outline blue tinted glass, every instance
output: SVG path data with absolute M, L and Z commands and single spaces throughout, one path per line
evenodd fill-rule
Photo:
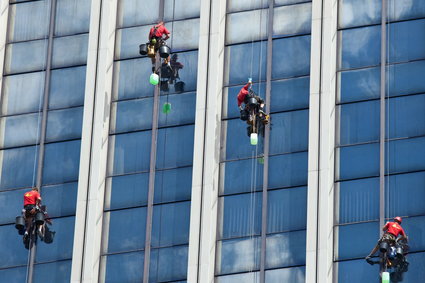
M 379 239 L 379 232 L 380 230 L 378 222 L 370 222 L 366 223 L 347 225 L 339 226 L 338 252 L 339 254 L 337 256 L 338 260 L 354 258 L 364 258 L 374 248 L 376 244 Z
M 394 0 L 390 0 L 388 5 L 389 9 L 388 13 L 391 20 L 398 20 L 411 19 L 420 18 L 425 16 L 425 2 L 421 0 L 410 0 L 406 1 Z
M 41 195 L 43 200 L 43 204 L 47 205 L 48 214 L 52 217 L 64 216 L 69 215 L 75 214 L 76 208 L 77 193 L 78 187 L 78 183 L 74 182 L 75 183 L 69 183 L 51 186 L 42 187 L 42 191 Z
M 0 217 L 0 224 L 10 223 L 14 223 L 16 216 L 20 215 L 23 207 L 23 197 L 24 193 L 30 189 L 24 189 L 22 190 L 16 190 L 10 191 L 0 192 L 0 207 L 6 208 Z
M 260 264 L 260 259 L 261 239 L 257 237 L 251 238 L 237 239 L 235 240 L 219 241 L 217 245 L 218 250 L 217 255 L 216 274 L 223 274 L 250 271 L 258 269 Z M 246 281 L 221 280 L 219 282 L 244 282 Z
M 414 217 L 404 218 L 402 225 L 405 232 L 408 236 L 410 241 L 409 242 L 409 252 L 413 252 L 422 251 L 425 249 L 425 229 L 424 225 L 425 221 L 425 216 L 422 216 L 418 217 Z M 410 263 L 410 258 L 409 261 Z
M 109 174 L 120 174 L 143 171 L 149 170 L 150 153 L 151 143 L 151 131 L 140 132 L 120 135 L 111 136 L 111 145 L 113 148 L 113 160 L 110 165 Z
M 375 220 L 379 219 L 379 178 L 370 178 L 366 179 L 363 179 L 341 182 L 339 184 L 339 223 L 345 223 L 362 221 Z
M 387 82 L 387 87 L 389 96 L 406 95 L 406 94 L 419 93 L 425 92 L 425 80 L 423 80 L 423 75 L 425 72 L 425 61 L 419 61 L 410 63 L 391 65 L 387 70 L 388 75 Z
M 113 177 L 108 179 L 107 184 L 107 195 L 110 195 L 110 198 L 106 197 L 105 200 L 105 209 L 114 209 L 137 206 L 146 205 L 147 202 L 149 175 L 148 173 L 141 173 L 143 174 L 126 175 Z
M 71 36 L 55 38 L 53 44 L 52 67 L 55 68 L 70 66 L 81 65 L 85 64 L 87 60 L 88 44 L 88 34 L 83 34 L 79 35 Z
M 380 23 L 381 17 L 381 6 L 382 4 L 380 0 L 339 0 L 339 12 L 338 16 L 340 28 L 346 28 L 350 27 L 367 25 L 376 24 Z
M 144 98 L 146 99 L 141 99 L 122 101 L 112 104 L 112 120 L 115 120 L 111 127 L 111 131 L 114 133 L 150 129 L 152 125 L 153 98 Z
M 257 159 L 252 159 L 235 161 L 223 163 L 222 164 L 220 177 L 222 181 L 220 182 L 224 185 L 219 191 L 224 194 L 229 194 L 243 192 L 249 192 L 253 190 L 258 190 L 262 188 L 263 181 L 264 159 L 260 157 Z
M 305 267 L 293 267 L 291 268 L 280 269 L 274 270 L 270 270 L 265 272 L 265 281 L 268 283 L 278 283 L 283 282 L 300 283 L 304 283 L 305 281 Z
M 272 65 L 272 79 L 286 78 L 298 76 L 304 76 L 309 74 L 310 70 L 310 55 L 311 35 L 306 35 L 308 36 L 303 36 L 279 39 L 273 40 L 273 62 L 277 62 Z M 277 63 L 278 62 L 286 62 L 284 63 Z
M 258 146 L 252 146 L 248 134 L 248 128 L 250 128 L 245 121 L 238 119 L 231 119 L 223 122 L 223 133 L 226 133 L 225 140 L 226 150 L 223 154 L 222 159 L 227 160 L 252 157 L 256 155 L 260 155 L 263 154 L 263 136 L 258 137 Z
M 164 17 L 165 21 L 173 19 L 177 20 L 178 19 L 191 18 L 200 16 L 200 0 L 165 0 L 164 7 Z
M 386 151 L 388 158 L 388 162 L 386 168 L 385 167 L 387 173 L 391 173 L 406 172 L 424 170 L 425 168 L 425 137 L 420 137 L 422 138 L 407 139 L 391 141 L 390 143 L 386 145 Z
M 403 282 L 421 282 L 425 276 L 425 269 L 423 265 L 423 263 L 425 260 L 425 253 L 422 252 L 420 253 L 409 254 L 408 259 L 409 263 L 410 263 L 409 267 L 409 271 L 403 274 Z
M 341 105 L 338 109 L 340 114 L 339 124 L 339 141 L 337 141 L 337 145 L 346 145 L 379 140 L 380 122 L 380 103 L 378 99 L 374 101 L 371 101 Z
M 159 1 L 148 1 L 148 2 L 141 0 L 123 0 L 118 2 L 119 4 L 117 19 L 117 26 L 122 27 L 140 25 L 154 23 L 158 21 L 159 15 Z
M 227 14 L 226 21 L 226 27 L 225 44 L 233 44 L 237 43 L 257 41 L 266 39 L 267 37 L 266 30 L 267 32 L 268 9 L 258 9 L 254 10 L 251 10 L 234 13 Z M 249 30 L 251 32 L 245 32 L 245 30 Z
M 24 246 L 22 240 L 22 236 L 19 235 L 16 229 L 14 224 L 12 225 L 6 225 L 0 226 L 0 242 L 3 243 L 2 248 L 2 257 L 0 257 L 0 268 L 9 267 L 9 266 L 26 265 L 28 258 L 28 250 Z M 15 214 L 18 215 L 18 213 Z
M 6 50 L 5 70 L 5 74 L 6 74 L 35 71 L 45 69 L 46 59 L 47 40 L 34 40 L 36 41 L 23 42 L 11 44 L 7 45 Z
M 339 72 L 339 85 L 337 97 L 338 102 L 342 103 L 355 101 L 362 100 L 367 100 L 375 98 L 379 98 L 380 94 L 380 68 L 370 68 L 366 69 L 354 70 Z
M 172 168 L 184 166 L 192 164 L 193 154 L 194 132 L 194 128 L 193 124 L 188 126 L 174 127 L 171 128 L 159 129 L 158 133 L 157 142 L 157 156 L 156 167 L 157 169 L 164 168 Z
M 346 69 L 364 67 L 378 65 L 380 62 L 380 50 L 381 28 L 379 25 L 346 30 L 341 31 L 342 35 L 341 36 L 342 43 L 340 69 Z
M 14 268 L 4 269 L 0 270 L 0 282 L 17 283 L 27 282 L 26 281 L 27 268 L 26 266 L 24 267 Z
M 141 43 L 145 43 L 144 40 L 148 41 L 149 31 L 152 25 L 146 25 L 144 26 L 140 26 L 117 30 L 116 36 L 115 47 L 115 59 L 125 59 L 137 57 L 140 57 L 139 52 L 139 46 Z
M 391 24 L 388 26 L 389 34 L 389 45 L 387 50 L 388 54 L 387 61 L 391 62 L 391 63 L 423 59 L 425 58 L 425 33 L 423 32 L 425 29 L 425 20 L 416 20 L 414 21 L 410 21 Z
M 425 215 L 425 207 L 422 202 L 425 198 L 425 172 L 418 172 L 420 173 L 403 174 L 388 176 L 386 182 L 386 217 L 394 217 L 400 215 Z
M 196 91 L 197 83 L 198 61 L 198 51 L 191 51 L 189 52 L 185 52 L 175 53 L 171 56 L 177 55 L 176 62 L 181 64 L 181 68 L 178 73 L 179 75 L 179 81 L 184 83 L 184 92 Z M 175 88 L 170 88 L 169 93 L 173 93 L 178 92 Z M 177 52 L 174 49 L 173 52 Z
M 374 144 L 369 144 L 345 147 L 341 147 L 339 150 L 339 172 L 336 172 L 336 178 L 337 180 L 358 178 L 362 177 L 377 176 L 379 175 L 379 143 L 372 143 Z
M 142 59 L 137 59 L 115 62 L 114 67 L 113 99 L 123 99 L 153 96 L 154 91 L 154 87 L 149 82 L 149 77 L 151 73 L 151 60 L 148 58 L 140 58 Z
M 198 47 L 199 37 L 199 29 L 200 21 L 200 18 L 190 19 L 185 20 L 175 21 L 171 24 L 167 24 L 171 33 L 171 37 L 168 41 L 168 43 L 173 52 L 179 52 L 179 51 L 195 49 Z
M 187 93 L 177 94 L 166 96 L 161 96 L 159 103 L 160 110 L 159 115 L 159 127 L 168 126 L 187 124 L 196 122 L 195 121 L 196 97 L 196 93 L 192 92 Z M 168 103 L 171 107 L 171 111 L 167 114 L 164 110 L 165 104 Z
M 228 0 L 227 3 L 227 12 L 232 12 L 250 9 L 253 9 L 264 8 L 268 6 L 268 2 L 261 0 L 252 0 L 250 1 L 248 7 L 246 0 Z
M 31 147 L 25 147 L 6 150 L 0 151 L 1 176 L 0 189 L 2 190 L 10 188 L 29 187 L 34 184 L 34 177 L 36 170 L 38 148 L 33 146 Z
M 190 200 L 191 196 L 192 172 L 192 167 L 185 167 L 176 169 L 160 171 L 155 171 L 155 187 L 154 202 L 156 203 L 176 201 L 185 200 Z
M 254 272 L 250 271 L 252 272 L 236 274 L 224 276 L 216 277 L 216 283 L 238 283 L 242 282 L 253 283 L 259 283 L 260 281 L 260 277 L 259 272 Z
M 312 7 L 311 3 L 303 3 L 303 4 L 278 7 L 274 9 L 273 20 L 273 36 L 289 36 L 299 34 L 305 34 L 311 32 L 311 19 Z
M 240 111 L 237 105 L 237 96 L 239 92 L 244 85 L 238 85 L 240 86 L 226 87 L 224 90 L 223 100 L 222 115 L 223 118 L 233 118 L 240 117 Z M 264 99 L 265 99 L 266 85 L 265 81 L 260 83 L 252 84 L 252 90 L 258 95 Z
M 68 107 L 84 105 L 85 82 L 86 72 L 86 65 L 81 67 L 70 68 L 53 70 L 51 72 L 50 87 L 49 104 L 49 109 Z
M 161 247 L 174 245 L 187 244 L 189 239 L 190 206 L 190 202 L 180 202 L 176 203 L 154 206 L 152 235 L 151 246 L 154 247 Z
M 48 144 L 45 147 L 44 165 L 43 176 L 43 184 L 49 184 L 60 183 L 70 181 L 74 181 L 78 179 L 79 167 L 80 149 L 81 141 L 77 139 L 76 141 Z
M 12 116 L 8 117 L 0 118 L 0 126 L 2 130 L 0 145 L 2 148 L 9 147 L 21 146 L 34 144 L 38 144 L 40 136 L 40 126 L 42 118 L 42 113 L 37 113 L 35 114 L 31 114 Z
M 180 246 L 176 247 L 157 249 L 153 249 L 151 252 L 150 263 L 149 278 L 149 282 L 168 282 L 168 281 L 185 279 L 187 275 L 188 250 L 188 246 Z
M 106 268 L 105 283 L 124 283 L 141 282 L 143 279 L 144 252 L 133 252 L 131 253 L 126 253 L 122 254 L 110 255 L 106 257 Z
M 108 244 L 108 248 L 107 252 L 110 253 L 140 249 L 144 249 L 145 245 L 146 217 L 146 206 L 141 208 L 129 209 L 114 211 L 105 214 L 105 222 L 109 225 Z
M 301 231 L 298 231 L 272 235 L 267 237 L 266 242 L 266 268 L 273 268 L 291 266 L 300 265 L 304 265 L 306 260 L 306 231 L 305 230 Z
M 297 186 L 307 185 L 307 178 L 308 156 L 307 152 L 300 152 L 302 153 L 297 153 L 274 156 L 269 157 L 269 188 L 275 188 Z
M 3 77 L 3 87 L 1 111 L 2 115 L 8 115 L 38 111 L 41 109 L 43 101 L 42 99 L 44 91 L 44 72 L 37 72 L 35 73 L 23 74 Z
M 71 108 L 62 110 L 53 110 L 48 112 L 47 125 L 46 141 L 48 142 L 80 138 L 81 136 L 83 115 L 83 107 L 79 107 L 75 108 Z
M 371 266 L 365 262 L 363 258 L 359 260 L 345 261 L 337 263 L 338 267 L 338 282 L 377 282 L 379 279 L 379 266 L 378 264 Z
M 90 19 L 91 3 L 93 1 L 81 0 L 62 0 L 57 2 L 56 10 L 55 27 L 55 35 L 69 35 L 79 33 L 88 32 L 89 30 Z
M 223 239 L 235 237 L 239 237 L 259 234 L 261 231 L 261 218 L 262 196 L 260 193 L 250 193 L 248 194 L 244 194 L 232 196 L 228 196 L 220 198 L 220 202 L 222 213 L 220 214 L 222 218 L 218 221 L 221 225 L 218 238 Z
M 266 64 L 267 42 L 254 42 L 254 43 L 234 45 L 227 47 L 225 52 L 226 56 L 225 78 L 224 83 L 227 85 L 241 84 L 246 83 L 248 78 L 252 78 L 254 82 L 265 80 L 266 76 Z
M 54 262 L 46 264 L 39 264 L 35 265 L 34 270 L 34 281 L 32 281 L 36 283 L 53 282 L 69 282 L 71 275 L 71 260 L 67 261 Z
M 271 116 L 272 125 L 270 133 L 270 154 L 278 154 L 308 150 L 308 125 L 309 119 L 308 110 L 302 110 L 300 111 L 296 111 L 273 114 Z
M 271 103 L 270 101 L 271 112 L 292 110 L 304 108 L 308 108 L 309 106 L 310 77 L 301 77 L 303 78 L 298 78 L 271 82 Z
M 48 31 L 50 11 L 50 1 L 45 0 L 43 1 L 34 1 L 10 6 L 10 17 L 8 39 L 9 42 L 18 41 L 22 41 L 45 38 L 48 36 Z
M 307 187 L 301 187 L 297 188 L 269 191 L 268 194 L 267 233 L 271 233 L 302 229 L 306 229 L 307 215 Z
M 425 134 L 425 115 L 423 115 L 423 105 L 425 105 L 425 95 L 416 95 L 412 96 L 393 98 L 389 100 L 389 106 L 387 102 L 387 109 L 386 138 L 397 138 L 417 136 Z
M 36 263 L 59 260 L 72 258 L 74 233 L 75 217 L 64 217 L 60 218 L 53 219 L 53 223 L 52 226 L 49 226 L 49 229 L 56 232 L 55 234 L 53 243 L 47 245 L 45 242 L 39 241 L 37 244 Z

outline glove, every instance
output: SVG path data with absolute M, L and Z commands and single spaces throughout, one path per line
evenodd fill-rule
M 243 109 L 242 104 L 241 106 L 240 104 L 239 108 L 242 112 Z

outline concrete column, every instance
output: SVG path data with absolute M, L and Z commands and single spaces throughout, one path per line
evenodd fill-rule
M 312 33 L 311 56 L 310 89 L 309 146 L 308 191 L 306 266 L 306 282 L 333 282 L 333 236 L 334 214 L 334 174 L 335 152 L 335 118 L 337 43 L 337 0 L 313 0 L 312 10 Z
M 4 65 L 5 59 L 5 55 L 7 39 L 8 18 L 9 6 L 9 1 L 0 1 L 0 99 L 2 96 L 2 91 Z
M 220 148 L 221 114 L 224 55 L 224 41 L 226 10 L 226 0 L 201 0 L 200 36 L 198 68 L 197 95 L 193 171 L 189 250 L 188 283 L 201 283 L 214 282 L 215 252 L 216 240 L 218 189 Z
M 85 97 L 81 149 L 79 179 L 77 201 L 76 219 L 74 236 L 73 259 L 71 274 L 71 282 L 98 282 L 103 211 L 108 144 L 109 122 L 113 67 L 117 0 L 92 0 L 91 13 Z

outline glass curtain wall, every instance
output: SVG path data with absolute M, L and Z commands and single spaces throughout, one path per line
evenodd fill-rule
M 379 277 L 379 267 L 367 264 L 364 259 L 374 246 L 379 238 L 379 197 L 380 193 L 379 182 L 380 101 L 381 81 L 380 69 L 381 59 L 381 0 L 367 1 L 339 0 L 339 58 L 337 111 L 338 111 L 336 144 L 338 153 L 336 171 L 337 203 L 335 260 L 338 268 L 338 282 L 354 281 L 363 282 L 371 282 Z M 419 282 L 424 275 L 424 270 L 420 267 L 425 255 L 425 240 L 422 226 L 425 220 L 423 206 L 418 203 L 424 196 L 425 165 L 423 148 L 425 131 L 423 124 L 425 105 L 424 97 L 425 86 L 422 74 L 425 67 L 425 3 L 421 1 L 401 1 L 389 0 L 387 14 L 387 63 L 385 82 L 386 106 L 385 138 L 386 142 L 385 156 L 385 222 L 396 216 L 404 217 L 403 226 L 408 235 L 411 248 L 409 272 L 405 273 L 403 282 Z
M 276 0 L 273 4 L 273 19 L 269 18 L 269 0 L 252 0 L 246 1 L 228 0 L 227 7 L 224 88 L 222 124 L 222 136 L 219 197 L 218 234 L 216 265 L 216 282 L 260 282 L 262 211 L 267 210 L 266 238 L 265 277 L 266 282 L 305 282 L 307 176 L 309 91 L 311 12 L 311 2 Z M 257 147 L 250 145 L 246 123 L 240 120 L 236 97 L 239 91 L 247 82 L 249 77 L 253 79 L 252 89 L 262 98 L 266 99 L 266 82 L 271 81 L 270 100 L 264 103 L 270 104 L 271 123 L 269 135 L 259 139 Z M 264 173 L 269 177 L 267 189 L 268 199 L 267 209 L 262 207 L 262 200 Z M 269 139 L 268 172 L 264 172 L 264 139 Z M 267 59 L 271 55 L 272 68 L 271 77 L 266 77 Z M 267 54 L 269 36 L 272 37 L 272 54 Z M 272 30 L 268 30 L 269 19 L 273 21 Z
M 0 203 L 3 208 L 3 212 L 0 218 L 0 240 L 2 244 L 2 258 L 0 262 L 0 282 L 25 282 L 29 253 L 14 227 L 15 216 L 19 214 L 23 206 L 23 194 L 36 184 L 37 177 L 41 178 L 41 196 L 53 221 L 52 230 L 56 231 L 54 242 L 48 246 L 39 240 L 37 244 L 33 282 L 69 282 L 70 275 L 79 166 L 80 145 L 84 98 L 90 9 L 91 1 L 85 0 L 58 0 L 18 1 L 9 1 L 9 16 L 5 62 L 2 90 L 0 121 L 0 160 L 1 164 Z M 42 176 L 37 176 L 37 166 L 39 155 L 42 127 L 46 127 L 44 150 Z M 57 8 L 53 11 L 52 52 L 48 54 L 49 35 L 52 6 Z M 47 112 L 47 120 L 43 123 L 42 118 L 43 112 Z M 47 107 L 43 107 L 44 99 L 48 100 Z M 46 65 L 50 56 L 52 65 Z
M 162 1 L 120 0 L 118 7 L 110 130 L 108 166 L 105 197 L 101 277 L 102 282 L 142 282 L 145 256 L 145 240 L 147 221 L 149 182 L 154 183 L 153 221 L 151 230 L 149 282 L 186 282 L 187 270 L 191 193 L 197 75 L 200 1 L 163 0 L 164 11 L 160 11 Z M 158 22 L 162 13 L 166 27 L 171 33 L 171 38 L 167 42 L 172 51 L 170 66 L 178 71 L 178 77 L 166 75 L 168 66 L 162 65 L 159 99 L 159 111 L 157 117 L 153 117 L 154 97 L 154 86 L 148 84 L 152 66 L 150 58 L 139 55 L 139 44 L 147 42 L 150 28 Z M 153 119 L 157 119 L 158 123 L 156 142 L 153 148 L 151 143 Z M 150 155 L 156 153 L 156 165 L 150 169 Z M 150 170 L 154 170 L 154 180 L 149 180 Z

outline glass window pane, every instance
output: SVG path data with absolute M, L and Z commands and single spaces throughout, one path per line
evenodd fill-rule
M 268 9 L 263 9 L 261 10 L 254 10 L 236 13 L 228 14 L 226 22 L 227 29 L 226 30 L 226 44 L 232 44 L 245 42 L 249 42 L 266 39 L 267 35 Z M 249 32 L 245 31 L 249 30 Z
M 139 45 L 148 41 L 149 30 L 153 26 L 149 25 L 144 25 L 146 26 L 141 26 L 122 29 L 117 30 L 116 34 L 115 55 L 115 60 L 121 59 L 125 59 L 129 58 L 140 57 L 139 52 Z
M 46 264 L 39 264 L 35 265 L 34 270 L 34 283 L 55 282 L 69 282 L 71 275 L 71 260 L 68 261 L 64 261 L 54 262 Z
M 297 186 L 305 186 L 307 183 L 307 178 L 308 156 L 307 152 L 303 152 L 299 153 L 287 154 L 283 155 L 271 156 L 269 159 L 269 168 L 272 168 L 269 171 L 269 188 L 277 188 Z
M 185 167 L 176 169 L 160 171 L 155 171 L 155 186 L 154 203 L 171 202 L 173 201 L 190 200 L 191 196 L 192 182 L 192 167 Z
M 365 221 L 375 220 L 379 219 L 379 178 L 368 178 L 366 179 L 362 179 L 337 183 L 337 190 L 339 190 L 339 210 L 338 215 L 339 219 L 338 223 L 345 223 Z
M 168 282 L 168 281 L 185 279 L 187 276 L 188 250 L 188 246 L 180 246 L 176 247 L 157 249 L 153 249 L 151 253 L 150 262 L 149 278 L 149 282 Z
M 174 53 L 173 56 L 177 54 L 177 59 L 176 61 L 180 63 L 183 67 L 183 68 L 179 70 L 179 77 L 180 77 L 179 81 L 184 82 L 184 92 L 196 91 L 197 86 L 198 56 L 198 51 L 191 51 L 189 52 Z M 175 89 L 169 88 L 169 94 L 174 93 L 178 93 L 181 91 L 176 91 Z
M 87 59 L 88 45 L 88 34 L 83 34 L 79 35 L 71 36 L 55 38 L 53 44 L 52 67 L 55 68 L 71 66 L 80 65 L 86 64 Z
M 301 77 L 303 78 L 298 78 L 276 81 L 271 81 L 271 100 L 270 104 L 271 112 L 283 111 L 307 108 L 309 107 L 310 83 L 310 77 Z
M 338 252 L 337 259 L 340 260 L 354 258 L 363 258 L 374 248 L 376 244 L 379 239 L 379 232 L 380 230 L 378 222 L 367 222 L 369 223 L 354 224 L 348 225 L 338 226 L 338 246 L 337 250 Z
M 252 237 L 254 238 L 234 239 L 236 240 L 219 241 L 217 244 L 216 271 L 216 274 L 224 274 L 241 272 L 248 271 L 258 270 L 260 267 L 260 259 L 261 239 L 258 237 Z M 228 281 L 226 280 L 224 281 L 220 280 L 220 282 L 235 282 L 232 280 Z M 246 282 L 244 281 L 237 281 L 240 282 Z
M 6 75 L 7 74 L 26 72 L 37 71 L 45 69 L 46 61 L 47 40 L 36 40 L 34 41 L 22 42 L 18 43 L 8 44 L 6 47 L 6 54 L 4 70 Z
M 117 102 L 112 102 L 111 117 L 111 124 L 110 129 L 112 133 L 128 132 L 129 131 L 144 130 L 152 128 L 152 120 L 153 102 L 153 98 L 145 98 L 143 99 L 129 100 Z
M 109 158 L 109 175 L 115 175 L 128 173 L 145 171 L 149 170 L 151 139 L 151 131 L 145 131 L 141 132 L 110 136 L 109 150 L 110 154 L 113 154 L 113 158 Z
M 29 147 L 25 147 L 5 150 L 0 151 L 1 176 L 0 185 L 1 190 L 13 188 L 31 187 L 35 182 L 35 177 L 37 164 L 38 154 L 38 149 L 34 146 Z
M 165 0 L 164 7 L 164 20 L 166 21 L 184 19 L 198 17 L 200 16 L 200 0 Z
M 273 40 L 273 62 L 286 62 L 283 64 L 272 64 L 272 79 L 287 78 L 297 76 L 302 76 L 309 75 L 310 69 L 310 47 L 311 35 L 302 36 L 279 39 Z
M 72 182 L 74 183 L 59 184 L 61 185 L 46 186 L 42 187 L 42 194 L 43 204 L 47 205 L 48 214 L 52 217 L 57 217 L 61 216 L 74 215 L 76 211 L 77 192 L 78 188 L 78 182 Z
M 282 113 L 272 114 L 271 118 L 273 126 L 270 132 L 270 154 L 278 154 L 308 150 L 308 125 L 309 119 L 308 110 L 302 110 L 300 111 L 294 111 Z
M 425 252 L 420 252 L 422 253 L 417 253 L 409 254 L 408 258 L 409 264 L 410 262 L 409 268 L 409 272 L 404 273 L 403 276 L 403 282 L 420 282 L 425 276 L 425 268 L 423 267 L 423 263 L 425 260 Z
M 193 123 L 195 122 L 196 96 L 196 92 L 190 92 L 188 93 L 176 94 L 172 95 L 162 96 L 161 95 L 159 105 L 160 109 L 159 116 L 159 127 L 179 125 Z M 169 103 L 171 107 L 171 111 L 167 114 L 163 109 L 163 108 L 166 103 Z
M 305 281 L 305 267 L 293 267 L 291 268 L 280 269 L 274 270 L 270 270 L 265 272 L 265 279 L 267 283 L 278 283 L 283 282 L 300 283 L 304 283 Z
M 289 36 L 293 35 L 311 33 L 311 25 L 312 7 L 311 3 L 304 3 L 304 4 L 285 6 L 274 8 L 274 12 L 273 19 L 274 17 L 273 28 L 273 36 Z
M 378 100 L 364 102 L 347 104 L 337 107 L 337 113 L 339 113 L 339 123 L 337 131 L 339 134 L 337 138 L 337 145 L 346 145 L 366 142 L 375 141 L 379 141 L 380 121 L 380 102 Z
M 386 144 L 386 150 L 388 161 L 387 165 L 385 169 L 387 173 L 395 173 L 416 171 L 425 170 L 425 137 L 419 138 L 405 139 L 392 141 Z
M 338 103 L 353 102 L 353 101 L 366 100 L 372 99 L 380 97 L 380 68 L 369 68 L 367 69 L 354 70 L 339 72 L 338 75 L 338 82 L 337 99 Z
M 421 93 L 425 92 L 425 80 L 423 80 L 423 75 L 425 72 L 425 61 L 419 61 L 403 64 L 397 64 L 389 66 L 387 72 L 388 76 L 387 87 L 389 94 L 389 96 L 393 96 L 410 94 L 415 93 Z
M 379 275 L 379 265 L 370 266 L 369 264 L 365 264 L 365 260 L 363 259 L 364 255 L 361 255 L 362 259 L 358 260 L 347 261 L 337 262 L 338 274 L 338 282 L 376 282 Z
M 338 17 L 339 21 L 339 28 L 345 28 L 376 24 L 380 23 L 381 19 L 381 6 L 382 4 L 380 0 L 339 0 L 339 13 Z
M 191 165 L 193 161 L 194 125 L 188 125 L 190 126 L 185 126 L 166 128 L 158 130 L 157 145 L 157 152 L 156 167 L 157 169 L 181 167 Z
M 266 242 L 266 268 L 272 268 L 292 266 L 300 265 L 304 265 L 306 260 L 306 230 L 301 231 L 289 232 L 281 234 L 277 234 L 273 235 L 267 237 Z
M 140 25 L 144 25 L 148 24 L 155 23 L 159 20 L 159 1 L 130 0 L 123 0 L 118 2 L 117 27 L 124 27 Z
M 372 144 L 368 144 L 345 147 L 341 147 L 337 153 L 337 166 L 336 166 L 339 170 L 336 171 L 336 179 L 339 180 L 346 179 L 350 179 L 373 176 L 379 176 L 379 143 L 374 143 Z
M 122 254 L 110 255 L 106 257 L 106 270 L 105 283 L 122 283 L 141 282 L 143 279 L 143 271 L 144 259 L 144 252 L 133 252 L 131 253 L 126 253 Z
M 251 193 L 245 194 L 222 197 L 219 200 L 220 207 L 219 222 L 219 239 L 225 239 L 253 235 L 258 235 L 261 231 L 261 215 L 262 197 L 261 193 Z
M 61 218 L 57 218 L 53 220 L 53 224 L 48 228 L 56 232 L 53 243 L 47 244 L 41 241 L 37 242 L 36 262 L 38 263 L 42 262 L 59 260 L 72 258 L 75 217 L 65 217 Z
M 45 0 L 43 1 L 35 1 L 14 5 L 10 5 L 9 16 L 10 20 L 9 25 L 8 40 L 9 42 L 20 41 L 24 41 L 45 38 L 48 36 L 48 30 L 50 15 L 50 1 Z
M 55 35 L 58 36 L 68 35 L 86 32 L 90 32 L 89 31 L 91 4 L 92 1 L 82 0 L 62 0 L 57 2 L 56 7 L 55 30 Z
M 167 24 L 171 33 L 171 37 L 168 41 L 168 43 L 173 52 L 184 50 L 196 49 L 198 46 L 199 36 L 199 32 L 200 18 L 185 20 L 172 22 Z
M 106 187 L 105 204 L 105 209 L 116 209 L 130 207 L 142 206 L 147 204 L 148 191 L 149 173 L 143 173 L 141 174 L 128 175 L 112 177 L 107 179 Z
M 301 188 L 296 188 L 268 191 L 267 228 L 267 233 L 274 233 L 295 230 L 306 229 L 307 217 L 307 187 L 299 187 Z
M 244 192 L 257 191 L 262 189 L 263 181 L 264 159 L 259 158 L 226 162 L 221 164 L 220 173 L 220 193 L 225 194 L 230 194 Z
M 27 266 L 23 267 L 13 268 L 4 269 L 0 270 L 0 282 L 17 283 L 21 283 L 26 281 Z
M 264 8 L 268 6 L 268 2 L 264 0 L 250 0 L 247 4 L 247 0 L 228 0 L 227 3 L 227 11 L 229 12 L 233 12 L 245 10 L 251 10 L 260 8 Z
M 53 70 L 51 72 L 50 86 L 49 103 L 49 109 L 69 107 L 76 106 L 80 106 L 84 104 L 85 84 L 86 70 L 86 66 L 79 67 Z
M 259 272 L 254 272 L 250 271 L 252 272 L 238 274 L 216 277 L 215 282 L 218 283 L 238 283 L 242 282 L 247 283 L 259 283 L 260 281 L 260 277 Z
M 379 65 L 380 61 L 380 52 L 381 26 L 369 26 L 367 27 L 344 30 L 340 32 L 340 36 L 342 43 L 340 50 L 340 58 L 339 69 L 348 69 Z
M 28 189 L 19 190 L 5 191 L 0 192 L 0 207 L 6 208 L 0 216 L 0 224 L 7 224 L 14 223 L 16 216 L 20 215 L 21 211 L 23 207 L 23 194 L 30 190 Z
M 0 226 L 0 239 L 1 243 L 8 243 L 2 245 L 2 255 L 0 258 L 0 268 L 9 267 L 9 266 L 26 265 L 28 258 L 28 250 L 24 246 L 22 240 L 22 236 L 18 235 L 18 231 L 16 229 L 14 224 L 10 225 L 4 225 Z
M 425 2 L 421 0 L 413 0 L 405 1 L 393 0 L 389 0 L 388 6 L 389 8 L 389 18 L 393 21 L 409 19 L 413 19 L 420 18 L 425 16 Z
M 127 209 L 115 211 L 107 212 L 104 215 L 104 221 L 105 225 L 104 230 L 105 233 L 104 238 L 108 242 L 107 247 L 107 252 L 111 253 L 144 249 L 145 245 L 146 221 L 146 207 L 140 207 L 142 208 Z
M 409 252 L 413 252 L 422 251 L 425 249 L 425 228 L 423 224 L 425 221 L 425 216 L 421 216 L 417 217 L 412 217 L 404 218 L 403 221 L 403 228 L 408 236 L 410 241 L 409 242 Z M 408 258 L 408 259 L 410 263 L 410 258 Z
M 0 118 L 0 129 L 1 133 L 0 146 L 1 148 L 22 146 L 26 145 L 37 144 L 39 141 L 41 119 L 42 113 L 36 113 L 32 114 L 13 116 Z
M 52 184 L 61 183 L 69 181 L 74 181 L 78 179 L 79 168 L 80 150 L 81 141 L 79 139 L 75 141 L 66 142 L 47 144 L 45 147 L 44 165 L 43 174 L 43 184 Z
M 76 108 L 72 108 L 61 110 L 53 110 L 48 112 L 47 124 L 46 141 L 48 142 L 73 139 L 81 137 L 82 126 L 83 112 L 83 107 L 78 107 Z

